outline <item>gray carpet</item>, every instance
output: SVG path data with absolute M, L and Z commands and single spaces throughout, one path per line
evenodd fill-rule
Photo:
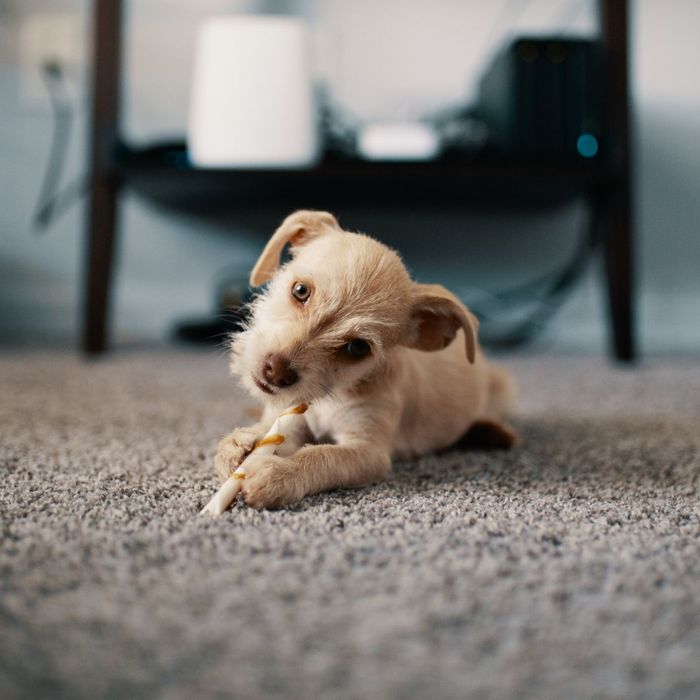
M 611 368 L 602 358 L 529 357 L 507 361 L 522 385 L 518 424 L 523 442 L 513 453 L 455 452 L 397 466 L 391 480 L 377 487 L 313 497 L 286 511 L 257 513 L 240 507 L 216 522 L 197 515 L 215 487 L 210 460 L 218 437 L 238 423 L 251 405 L 235 391 L 220 354 L 174 352 L 126 354 L 88 365 L 65 354 L 0 355 L 1 494 L 0 599 L 0 696 L 4 698 L 467 698 L 696 698 L 700 696 L 700 526 L 699 521 L 700 363 L 687 360 L 649 360 L 635 372 Z

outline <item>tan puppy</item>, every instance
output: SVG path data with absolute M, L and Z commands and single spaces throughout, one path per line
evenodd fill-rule
M 246 330 L 233 338 L 231 370 L 264 406 L 262 420 L 254 426 L 238 428 L 220 442 L 215 465 L 221 479 L 226 479 L 269 428 L 277 414 L 291 403 L 311 403 L 307 416 L 310 443 L 289 458 L 251 455 L 246 464 L 247 475 L 242 488 L 246 503 L 256 508 L 277 507 L 296 502 L 307 494 L 335 488 L 360 486 L 381 480 L 390 470 L 392 457 L 411 457 L 451 446 L 470 430 L 496 446 L 512 446 L 516 436 L 502 421 L 511 401 L 512 386 L 507 374 L 486 362 L 477 343 L 477 319 L 443 286 L 414 283 L 396 252 L 368 236 L 343 231 L 334 217 L 327 212 L 299 211 L 288 217 L 271 238 L 251 274 L 251 285 L 271 284 L 252 304 L 252 318 Z M 290 243 L 292 260 L 280 268 L 280 258 L 286 245 Z

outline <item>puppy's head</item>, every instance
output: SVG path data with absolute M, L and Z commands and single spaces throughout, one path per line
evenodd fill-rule
M 254 301 L 249 327 L 234 338 L 232 368 L 251 392 L 281 406 L 297 401 L 309 402 L 361 384 L 390 363 L 396 347 L 409 347 L 426 351 L 443 349 L 454 339 L 460 328 L 464 330 L 467 359 L 473 363 L 476 350 L 476 321 L 456 297 L 438 285 L 422 285 L 412 282 L 398 255 L 386 246 L 364 235 L 343 231 L 334 217 L 326 212 L 300 211 L 288 217 L 271 238 L 251 274 L 250 283 L 255 287 L 269 282 L 268 288 Z M 291 260 L 280 267 L 281 254 L 289 244 Z

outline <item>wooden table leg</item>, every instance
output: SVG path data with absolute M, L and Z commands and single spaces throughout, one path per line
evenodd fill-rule
M 616 358 L 622 361 L 633 361 L 636 356 L 635 329 L 634 244 L 631 140 L 630 136 L 629 55 L 628 43 L 629 17 L 627 0 L 599 0 L 601 35 L 607 53 L 607 88 L 606 103 L 608 116 L 610 161 L 614 174 L 606 204 L 607 231 L 603 242 L 613 351 Z
M 92 107 L 90 143 L 90 192 L 87 221 L 87 241 L 85 263 L 84 309 L 82 343 L 83 350 L 89 354 L 97 354 L 107 349 L 109 310 L 118 211 L 119 179 L 114 166 L 118 140 L 122 2 L 118 0 L 94 0 Z
M 614 193 L 610 199 L 607 215 L 607 231 L 603 242 L 605 273 L 607 288 L 612 349 L 616 359 L 628 362 L 636 358 L 633 270 L 632 219 L 631 203 L 628 188 L 622 183 L 619 191 Z
M 83 350 L 88 354 L 100 354 L 108 348 L 109 307 L 113 268 L 117 213 L 118 184 L 114 178 L 93 178 L 89 204 L 89 215 L 84 303 Z

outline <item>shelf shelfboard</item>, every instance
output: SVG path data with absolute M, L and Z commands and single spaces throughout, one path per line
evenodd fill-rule
M 124 181 L 138 193 L 159 206 L 189 214 L 212 215 L 248 211 L 297 208 L 349 208 L 366 206 L 411 209 L 470 209 L 481 207 L 508 209 L 546 208 L 558 206 L 576 197 L 588 194 L 608 184 L 613 175 L 600 163 L 531 162 L 513 159 L 451 157 L 436 162 L 371 162 L 328 157 L 313 168 L 293 170 L 277 169 L 202 169 L 191 167 L 184 144 L 166 144 L 138 149 L 122 147 L 117 158 L 117 169 Z

